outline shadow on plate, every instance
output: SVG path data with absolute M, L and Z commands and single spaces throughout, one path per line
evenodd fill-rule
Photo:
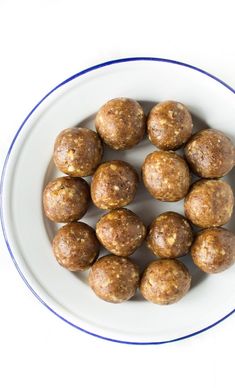
M 208 275 L 200 270 L 194 263 L 190 255 L 188 255 L 186 256 L 178 259 L 181 261 L 185 264 L 189 271 L 192 276 L 192 278 L 191 289 L 196 287 L 201 284 L 201 283 L 207 279 Z
M 138 289 L 134 296 L 129 300 L 132 302 L 146 302 L 146 301 L 140 292 L 140 290 Z
M 78 280 L 87 285 L 88 285 L 88 275 L 89 271 L 86 271 L 82 272 L 74 272 L 72 273 Z
M 199 117 L 193 114 L 192 113 L 193 127 L 193 133 L 197 132 L 204 129 L 210 128 L 210 126 L 203 120 Z

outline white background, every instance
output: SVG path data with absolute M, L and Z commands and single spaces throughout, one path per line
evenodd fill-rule
M 0 99 L 1 103 L 0 138 L 0 160 L 1 166 L 13 135 L 26 115 L 43 95 L 62 80 L 84 68 L 109 59 L 128 56 L 155 56 L 175 59 L 193 64 L 214 74 L 235 88 L 235 22 L 232 1 L 151 1 L 111 0 L 55 1 L 22 1 L 0 0 Z M 140 386 L 173 387 L 234 387 L 235 314 L 218 326 L 203 334 L 181 342 L 158 346 L 129 346 L 102 341 L 82 333 L 62 322 L 42 306 L 28 290 L 15 269 L 0 234 L 0 384 L 1 388 L 16 387 L 75 387 L 79 386 L 114 387 Z

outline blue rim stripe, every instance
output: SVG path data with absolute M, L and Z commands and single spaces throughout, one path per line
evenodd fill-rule
M 62 86 L 79 77 L 85 74 L 100 68 L 120 63 L 138 61 L 151 61 L 164 62 L 175 65 L 186 67 L 201 73 L 213 79 L 235 94 L 235 89 L 234 89 L 219 78 L 199 68 L 189 64 L 174 60 L 164 58 L 146 57 L 133 57 L 129 58 L 122 58 L 108 61 L 85 69 L 73 75 L 62 82 L 49 91 L 34 107 L 26 117 L 20 126 L 15 135 L 10 146 L 5 159 L 1 176 L 0 189 L 0 212 L 1 224 L 5 241 L 7 247 L 13 262 L 17 270 L 24 282 L 36 298 L 48 309 L 59 318 L 73 327 L 83 332 L 93 336 L 99 338 L 113 342 L 118 343 L 134 345 L 157 345 L 174 342 L 189 338 L 204 332 L 214 327 L 232 315 L 235 311 L 234 309 L 222 318 L 208 326 L 190 334 L 181 337 L 163 341 L 143 342 L 124 341 L 110 338 L 88 331 L 74 324 L 66 319 L 55 311 L 44 301 L 40 297 L 28 282 L 18 265 L 10 246 L 5 227 L 3 215 L 3 201 L 2 194 L 4 181 L 7 165 L 11 152 L 19 134 L 30 117 L 34 112 L 42 103 L 45 99 Z

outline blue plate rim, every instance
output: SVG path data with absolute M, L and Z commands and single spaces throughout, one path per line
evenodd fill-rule
M 82 70 L 61 82 L 53 88 L 36 104 L 23 121 L 12 140 L 5 159 L 1 175 L 0 188 L 0 213 L 1 225 L 5 242 L 12 260 L 19 274 L 26 285 L 36 298 L 50 311 L 63 321 L 75 328 L 94 337 L 113 342 L 118 343 L 132 345 L 158 345 L 175 342 L 193 337 L 210 329 L 222 322 L 235 312 L 235 308 L 227 314 L 215 322 L 199 330 L 181 337 L 175 338 L 169 340 L 145 342 L 131 341 L 120 340 L 103 336 L 89 331 L 71 322 L 59 314 L 54 310 L 40 297 L 29 283 L 22 272 L 14 256 L 7 236 L 3 214 L 3 200 L 2 195 L 5 175 L 8 162 L 14 145 L 19 134 L 30 117 L 46 98 L 50 96 L 55 91 L 64 85 L 85 74 L 104 67 L 126 62 L 145 61 L 165 62 L 174 65 L 182 66 L 196 71 L 205 75 L 206 76 L 211 78 L 222 85 L 234 94 L 235 94 L 235 90 L 229 85 L 222 80 L 208 72 L 202 69 L 187 63 L 171 59 L 154 57 L 128 57 L 124 58 L 119 58 L 100 63 Z

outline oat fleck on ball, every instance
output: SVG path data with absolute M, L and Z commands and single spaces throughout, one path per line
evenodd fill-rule
M 206 228 L 225 225 L 231 218 L 234 204 L 234 199 L 233 192 L 229 184 L 220 180 L 210 180 L 202 179 L 193 184 L 190 191 L 186 197 L 184 206 L 185 212 L 185 216 L 195 225 L 202 228 Z
M 61 177 L 49 182 L 46 186 L 43 193 L 43 204 L 45 215 L 52 221 L 60 223 L 64 223 L 78 220 L 83 217 L 88 209 L 90 198 L 90 193 L 89 186 L 85 180 L 81 178 Z
M 157 147 L 162 150 L 175 150 L 179 148 L 184 144 L 185 144 L 190 137 L 192 133 L 193 124 L 191 115 L 186 106 L 181 103 L 174 101 L 166 101 L 156 104 L 152 109 L 149 114 L 147 122 L 147 129 L 149 140 Z
M 99 252 L 99 243 L 96 237 L 95 232 L 90 226 L 84 223 L 80 222 L 73 222 L 66 225 L 59 229 L 55 236 L 53 240 L 53 251 L 56 258 L 59 264 L 64 267 L 71 271 L 83 271 L 90 267 L 95 260 L 98 256 Z
M 120 303 L 128 300 L 133 297 L 139 284 L 139 272 L 138 268 L 129 258 L 123 257 L 118 257 L 114 255 L 107 255 L 98 260 L 91 268 L 89 275 L 89 284 L 97 296 L 105 301 L 113 303 Z
M 92 200 L 97 207 L 101 209 L 114 209 L 125 206 L 131 202 L 134 198 L 136 193 L 138 181 L 138 176 L 134 168 L 128 163 L 123 161 L 117 160 L 112 160 L 104 163 L 100 165 L 93 176 L 91 184 L 91 194 Z
M 218 178 L 223 176 L 227 174 L 233 168 L 235 160 L 235 149 L 231 140 L 221 132 L 216 130 L 210 129 L 206 129 L 198 132 L 190 139 L 185 148 L 185 155 L 188 162 L 193 172 L 197 175 L 201 177 L 208 178 Z
M 191 283 L 191 276 L 186 266 L 177 259 L 159 259 L 150 263 L 145 270 L 141 280 L 140 290 L 144 298 L 150 302 L 162 305 L 172 304 L 180 300 L 188 291 L 190 287 Z
M 150 226 L 149 231 L 147 238 L 147 245 L 150 250 L 157 256 L 164 258 L 175 258 L 180 257 L 186 255 L 189 251 L 193 241 L 193 234 L 192 229 L 187 219 L 181 215 L 177 213 L 173 212 L 165 212 L 160 215 L 154 219 Z
M 57 137 L 55 143 L 53 156 L 55 164 L 60 171 L 74 177 L 83 177 L 92 175 L 101 161 L 103 153 L 103 148 L 102 143 L 97 133 L 89 129 L 80 127 L 78 128 L 69 128 L 62 131 Z
M 131 211 L 127 209 L 116 209 L 118 210 L 113 210 L 106 214 L 102 216 L 96 225 L 96 233 L 99 240 L 104 247 L 108 250 L 114 254 L 118 256 L 128 256 L 134 253 L 135 250 L 143 243 L 146 233 L 146 228 L 142 221 L 136 214 Z
M 210 228 L 200 232 L 196 238 L 191 250 L 192 258 L 195 264 L 203 271 L 209 273 L 216 273 L 221 272 L 225 270 L 235 263 L 235 235 L 231 232 L 223 228 Z
M 155 199 L 172 202 L 177 201 L 185 197 L 189 189 L 191 178 L 188 166 L 182 157 L 173 152 L 165 151 L 155 151 L 147 156 L 142 167 L 142 175 L 144 184 L 148 191 Z
M 109 101 L 101 107 L 96 117 L 95 123 L 97 131 L 105 143 L 110 147 L 116 150 L 124 150 L 132 148 L 141 141 L 145 133 L 146 119 L 143 109 L 137 101 L 127 98 L 116 98 Z

